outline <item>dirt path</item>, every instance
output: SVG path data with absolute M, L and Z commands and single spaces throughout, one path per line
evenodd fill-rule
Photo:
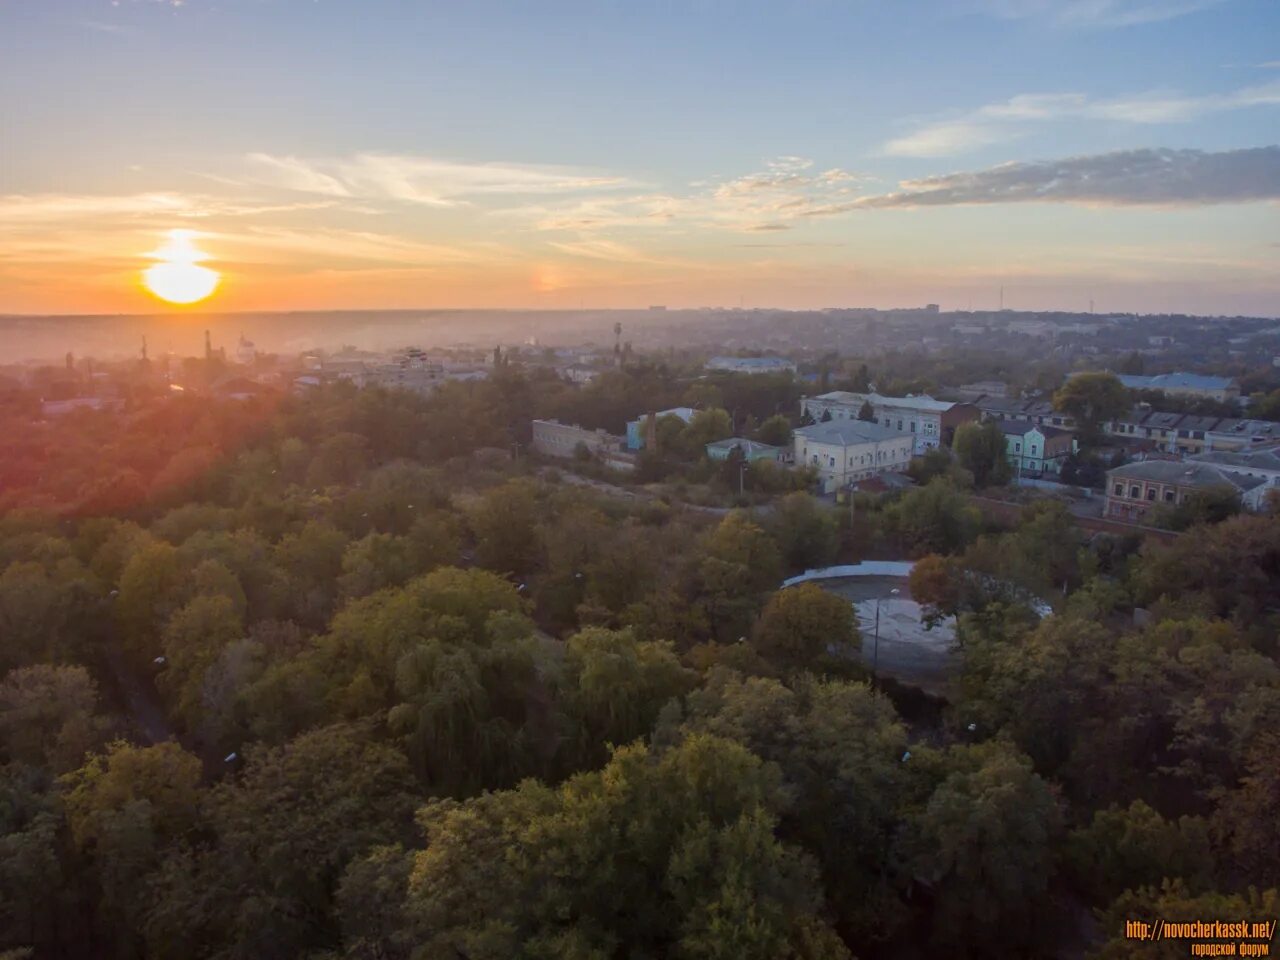
M 136 726 L 139 733 L 151 745 L 177 738 L 147 683 L 138 675 L 118 652 L 109 652 L 106 656 L 106 661 L 125 705 L 129 716 Z

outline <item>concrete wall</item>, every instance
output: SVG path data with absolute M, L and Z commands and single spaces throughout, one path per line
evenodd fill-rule
M 833 566 L 811 570 L 783 581 L 783 588 L 814 580 L 853 577 L 907 577 L 915 565 L 911 561 L 865 561 L 857 564 Z

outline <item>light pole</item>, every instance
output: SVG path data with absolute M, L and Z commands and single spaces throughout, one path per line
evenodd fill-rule
M 744 479 L 748 464 L 748 461 L 744 458 L 739 464 L 739 491 L 740 497 L 744 496 Z
M 872 688 L 875 689 L 877 685 L 878 675 L 878 646 L 879 636 L 880 606 L 881 598 L 877 596 L 876 600 L 875 615 L 872 681 Z M 899 588 L 895 588 L 890 591 L 890 596 L 897 596 L 900 592 Z

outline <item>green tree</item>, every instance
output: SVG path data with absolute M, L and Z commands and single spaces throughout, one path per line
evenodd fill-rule
M 981 423 L 964 423 L 956 431 L 953 446 L 959 464 L 973 475 L 975 486 L 979 488 L 1007 483 L 1010 475 L 1010 470 L 1006 452 L 1006 437 L 996 421 L 989 420 Z
M 763 760 L 777 764 L 796 800 L 781 817 L 781 837 L 808 850 L 822 865 L 824 887 L 846 939 L 862 943 L 886 938 L 905 918 L 905 907 L 886 869 L 912 787 L 912 769 L 901 763 L 908 737 L 891 703 L 860 683 L 807 680 L 789 688 L 772 679 L 748 678 L 717 668 L 703 688 L 690 695 L 684 731 L 713 734 L 742 744 Z
M 860 636 L 852 607 L 847 601 L 810 582 L 775 592 L 766 605 L 756 629 L 753 641 L 760 653 L 767 659 L 793 669 L 849 669 L 860 645 Z
M 978 510 L 969 504 L 966 497 L 945 480 L 937 478 L 923 487 L 913 488 L 890 506 L 886 513 L 891 525 L 907 549 L 915 553 L 950 553 L 962 548 L 974 539 L 979 529 L 981 520 Z
M 1072 880 L 1080 894 L 1092 902 L 1105 905 L 1128 889 L 1158 885 L 1166 878 L 1181 878 L 1200 885 L 1206 880 L 1212 860 L 1208 829 L 1204 820 L 1186 816 L 1176 821 L 1169 821 L 1140 799 L 1126 808 L 1114 806 L 1095 812 L 1091 823 L 1072 832 L 1066 843 L 1066 864 Z
M 946 448 L 938 447 L 927 449 L 923 455 L 911 459 L 907 472 L 917 484 L 926 484 L 935 478 L 947 476 L 953 472 L 953 462 L 951 454 Z
M 913 875 L 925 879 L 935 892 L 931 920 L 931 939 L 951 956 L 1011 955 L 1029 950 L 1042 938 L 1043 922 L 1053 870 L 1053 846 L 1061 821 L 1059 806 L 1048 784 L 1035 773 L 1029 760 L 1008 747 L 994 742 L 980 745 L 952 747 L 945 756 L 941 779 L 921 809 L 911 819 L 903 840 L 903 855 Z
M 77 560 L 65 559 L 49 565 L 34 561 L 20 561 L 9 564 L 0 575 L 0 670 L 41 660 L 78 658 L 87 654 L 92 643 L 100 634 L 101 588 Z
M 874 422 L 876 419 L 874 408 L 869 400 L 864 400 L 857 414 L 857 419 L 866 422 Z
M 1145 521 L 1153 526 L 1171 530 L 1182 531 L 1201 524 L 1216 524 L 1241 513 L 1243 509 L 1238 489 L 1228 484 L 1222 484 L 1194 491 L 1183 502 L 1176 505 L 1160 504 L 1150 511 Z
M 38 772 L 19 763 L 0 767 L 0 956 L 33 957 L 33 948 L 53 956 L 64 946 L 70 947 L 84 931 L 76 921 L 77 908 L 83 908 L 70 896 L 75 881 L 74 866 L 64 862 L 61 818 L 57 811 L 55 796 L 45 791 Z
M 241 778 L 215 786 L 206 800 L 212 844 L 169 854 L 153 882 L 153 900 L 143 924 L 149 955 L 164 958 L 226 956 L 249 956 L 283 960 L 337 944 L 338 934 L 332 910 L 332 896 L 348 863 L 376 846 L 405 839 L 415 797 L 412 777 L 403 754 L 373 739 L 367 727 L 340 725 L 315 730 L 279 748 L 251 750 Z
M 163 634 L 163 647 L 167 664 L 157 683 L 189 730 L 196 728 L 202 717 L 202 696 L 205 673 L 218 658 L 226 646 L 244 635 L 243 619 L 236 609 L 234 601 L 224 595 L 202 595 L 194 598 L 173 615 Z
M 345 870 L 335 896 L 337 914 L 346 957 L 384 960 L 410 960 L 417 934 L 405 910 L 405 902 L 414 861 L 412 854 L 398 844 L 375 847 L 364 857 L 352 861 Z
M 78 766 L 86 752 L 98 744 L 105 734 L 106 722 L 97 713 L 98 699 L 97 686 L 84 667 L 40 664 L 10 671 L 0 683 L 0 747 L 8 761 L 50 768 L 58 773 Z
M 339 595 L 345 600 L 361 597 L 388 587 L 398 586 L 410 579 L 414 572 L 412 545 L 407 537 L 381 533 L 372 533 L 347 545 L 342 558 L 342 573 L 337 582 Z
M 93 878 L 101 892 L 97 922 L 103 940 L 136 950 L 141 946 L 135 942 L 137 929 L 146 906 L 146 897 L 138 895 L 159 865 L 164 849 L 198 825 L 202 793 L 200 786 L 202 771 L 199 759 L 172 742 L 142 748 L 119 740 L 107 746 L 105 755 L 92 755 L 84 766 L 62 778 L 67 820 L 76 849 L 91 863 Z
M 1238 787 L 1223 797 L 1216 822 L 1219 838 L 1230 858 L 1242 875 L 1264 887 L 1280 887 L 1280 766 L 1275 763 L 1280 743 L 1280 735 L 1267 731 L 1259 736 L 1246 755 L 1246 773 Z
M 792 430 L 790 419 L 782 414 L 774 414 L 762 422 L 756 432 L 754 437 L 758 442 L 780 447 L 786 447 L 791 444 L 792 436 Z
M 369 442 L 364 436 L 350 432 L 341 432 L 331 436 L 320 443 L 311 462 L 308 473 L 308 482 L 317 486 L 325 486 L 333 484 L 350 484 L 367 470 L 369 461 Z
M 567 639 L 565 650 L 565 702 L 576 741 L 573 757 L 580 766 L 601 761 L 609 746 L 628 743 L 650 731 L 664 705 L 685 694 L 693 687 L 694 675 L 681 665 L 668 643 L 637 641 L 629 630 L 616 631 L 588 628 Z
M 537 559 L 538 539 L 536 526 L 537 504 L 535 489 L 526 481 L 513 480 L 487 491 L 468 511 L 468 522 L 476 542 L 476 558 L 481 565 L 498 572 L 523 574 L 533 570 Z
M 1055 410 L 1067 414 L 1075 419 L 1087 435 L 1096 436 L 1104 424 L 1119 417 L 1129 409 L 1131 402 L 1129 393 L 1117 377 L 1109 373 L 1082 373 L 1069 378 L 1053 396 L 1053 406 Z
M 820 915 L 821 896 L 811 859 L 778 841 L 774 834 L 782 798 L 775 772 L 741 746 L 712 737 L 696 736 L 661 754 L 638 744 L 618 750 L 602 772 L 577 775 L 556 791 L 529 782 L 516 791 L 483 795 L 464 804 L 435 803 L 420 813 L 428 844 L 415 858 L 405 911 L 423 935 L 418 945 L 425 955 L 492 960 L 513 956 L 536 958 L 614 956 L 621 948 L 642 955 L 687 957 L 693 960 L 791 960 L 836 960 L 850 955 Z
M 839 544 L 837 523 L 831 511 L 805 492 L 795 492 L 784 497 L 776 503 L 764 525 L 777 542 L 785 567 L 795 571 L 826 566 L 835 561 Z
M 929 554 L 916 561 L 912 567 L 908 579 L 910 596 L 925 609 L 925 622 L 931 626 L 941 619 L 959 614 L 963 590 L 961 579 L 962 575 L 954 560 L 934 554 Z
M 706 444 L 734 436 L 734 426 L 728 413 L 724 409 L 712 408 L 697 411 L 686 428 L 681 439 L 686 457 L 699 458 L 704 455 Z
M 782 576 L 782 567 L 778 549 L 773 539 L 744 512 L 735 511 L 726 515 L 720 523 L 704 540 L 704 549 L 707 554 L 720 560 L 745 567 L 747 572 L 747 590 L 760 593 L 775 589 Z

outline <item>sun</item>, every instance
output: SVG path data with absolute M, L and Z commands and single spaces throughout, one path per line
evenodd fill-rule
M 150 292 L 161 299 L 174 304 L 191 304 L 206 299 L 216 290 L 221 276 L 217 271 L 200 265 L 200 261 L 207 259 L 207 255 L 196 249 L 193 242 L 195 234 L 190 230 L 174 229 L 167 234 L 167 243 L 158 250 L 148 255 L 160 261 L 142 272 L 143 283 Z

